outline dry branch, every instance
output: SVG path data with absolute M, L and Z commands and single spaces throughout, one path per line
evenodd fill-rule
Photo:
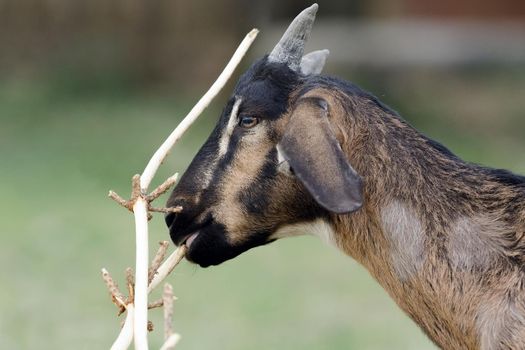
M 149 210 L 150 212 L 154 212 L 169 213 L 178 213 L 182 211 L 183 209 L 181 206 L 165 208 L 151 207 L 150 205 Z
M 258 34 L 257 28 L 247 34 L 226 66 L 215 82 L 153 155 L 141 175 L 133 175 L 131 197 L 128 201 L 111 190 L 108 196 L 127 209 L 134 213 L 136 234 L 136 255 L 135 278 L 132 278 L 131 269 L 126 270 L 129 297 L 126 300 L 107 271 L 103 272 L 104 279 L 112 296 L 112 299 L 122 312 L 125 307 L 128 313 L 122 330 L 112 347 L 115 350 L 128 348 L 134 337 L 136 350 L 148 349 L 147 337 L 148 327 L 147 313 L 148 307 L 148 295 L 173 269 L 181 260 L 187 251 L 184 245 L 176 250 L 160 265 L 158 256 L 154 259 L 152 268 L 148 269 L 148 221 L 151 217 L 151 212 L 162 212 L 166 213 L 182 211 L 181 207 L 169 208 L 156 208 L 151 206 L 151 202 L 167 191 L 176 182 L 177 174 L 169 178 L 148 195 L 148 188 L 158 168 L 173 146 L 194 122 L 224 86 Z M 166 340 L 161 349 L 172 349 L 181 337 L 177 334 L 171 334 Z M 163 252 L 158 253 L 164 256 L 165 248 Z M 167 300 L 163 300 L 164 306 Z
M 148 350 L 147 333 L 148 318 L 147 315 L 148 295 L 147 291 L 148 281 L 148 266 L 149 262 L 148 241 L 148 219 L 147 202 L 140 196 L 133 206 L 133 210 L 135 219 L 136 242 L 135 257 L 136 255 L 135 274 L 135 292 L 134 303 L 135 307 L 134 328 L 134 341 L 135 349 L 140 350 Z
M 168 282 L 164 286 L 163 296 L 162 298 L 164 309 L 164 338 L 166 342 L 173 333 L 172 325 L 173 315 L 173 303 L 174 299 L 173 290 L 172 286 Z
M 147 196 L 147 200 L 150 202 L 157 198 L 169 190 L 176 182 L 178 178 L 178 173 L 175 173 L 174 175 L 170 177 Z
M 148 294 L 157 287 L 173 270 L 183 258 L 185 256 L 187 249 L 185 245 L 182 245 L 175 250 L 164 262 L 157 270 L 148 288 Z
M 133 326 L 134 312 L 134 308 L 133 304 L 129 304 L 127 308 L 127 316 L 121 331 L 119 335 L 111 347 L 111 350 L 124 350 L 129 348 L 133 339 Z
M 125 272 L 126 276 L 127 285 L 128 289 L 128 295 L 131 300 L 130 299 L 130 303 L 133 299 L 134 297 L 134 288 L 135 284 L 134 273 L 133 269 L 130 267 L 128 267 Z
M 173 303 L 175 299 L 172 286 L 168 282 L 164 286 L 163 296 L 164 314 L 164 337 L 165 341 L 161 349 L 173 349 L 177 343 L 180 339 L 180 334 L 173 334 L 173 324 L 172 326 L 173 318 Z
M 118 315 L 120 315 L 131 308 L 135 310 L 134 304 L 136 287 L 132 268 L 127 268 L 125 273 L 129 297 L 125 297 L 118 287 L 118 285 L 107 270 L 103 267 L 102 272 L 102 277 L 107 287 L 113 302 L 119 308 Z M 152 280 L 155 279 L 155 286 L 162 282 L 182 259 L 187 251 L 185 246 L 178 248 L 165 260 L 164 259 L 168 245 L 168 241 L 162 241 L 158 251 L 150 266 L 149 271 Z M 133 330 L 134 316 L 130 319 L 129 312 L 121 331 L 121 334 L 115 342 L 117 349 L 124 349 L 131 344 L 134 332 L 129 330 L 131 326 Z M 148 309 L 156 308 L 164 306 L 165 301 L 165 297 L 148 304 Z M 146 329 L 150 331 L 153 329 L 153 325 L 149 320 L 146 324 Z M 148 288 L 147 293 L 149 294 L 154 288 Z M 148 280 L 148 285 L 151 286 L 151 281 Z M 129 344 L 126 347 L 122 348 L 125 344 Z M 130 339 L 125 337 L 131 337 Z
M 163 242 L 159 242 L 159 248 L 153 260 L 152 261 L 149 271 L 148 278 L 148 284 L 150 284 L 155 274 L 160 266 L 164 260 L 169 243 L 168 241 L 161 241 Z
M 172 349 L 176 346 L 179 341 L 181 337 L 179 334 L 172 334 L 165 342 L 160 349 L 161 350 L 168 350 Z
M 168 137 L 165 141 L 154 154 L 144 170 L 141 178 L 140 188 L 147 189 L 158 168 L 169 152 L 174 145 L 193 123 L 215 97 L 220 92 L 231 76 L 245 54 L 255 39 L 258 33 L 258 29 L 252 29 L 245 37 L 224 69 L 211 87 L 201 98 L 188 114 Z
M 112 298 L 113 303 L 120 308 L 121 307 L 126 307 L 126 303 L 125 301 L 126 299 L 119 289 L 117 284 L 106 269 L 104 267 L 102 270 L 102 277 L 109 291 Z
M 148 309 L 152 309 L 162 307 L 164 306 L 164 301 L 163 299 L 159 299 L 155 301 L 148 304 Z

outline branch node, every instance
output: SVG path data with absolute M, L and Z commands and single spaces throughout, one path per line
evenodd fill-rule
M 148 309 L 152 309 L 157 308 L 164 306 L 164 301 L 162 298 L 148 304 Z
M 162 300 L 163 298 L 164 312 L 164 336 L 165 342 L 173 333 L 172 325 L 173 313 L 173 290 L 172 286 L 167 282 L 164 286 L 163 295 Z
M 181 206 L 161 208 L 157 207 L 151 207 L 151 206 L 147 209 L 152 212 L 172 213 L 180 213 L 183 209 L 183 207 Z
M 134 298 L 134 292 L 135 284 L 134 271 L 131 267 L 127 267 L 125 271 L 129 297 L 132 301 Z
M 142 193 L 140 185 L 140 176 L 139 174 L 135 174 L 132 178 L 132 187 L 131 196 L 132 200 L 136 200 Z
M 176 182 L 178 178 L 178 173 L 175 173 L 174 175 L 170 177 L 165 181 L 149 194 L 146 198 L 148 202 L 150 202 L 154 200 L 169 190 Z
M 124 295 L 121 293 L 119 289 L 117 284 L 106 269 L 104 267 L 102 270 L 102 277 L 110 293 L 112 300 L 112 301 L 119 309 L 123 307 L 126 308 L 126 304 Z
M 149 270 L 148 277 L 148 285 L 150 284 L 159 267 L 160 267 L 166 255 L 166 253 L 169 243 L 168 241 L 162 241 L 158 243 L 160 245 L 155 256 L 152 261 L 151 266 Z
M 109 197 L 115 201 L 120 205 L 132 212 L 133 212 L 133 205 L 132 201 L 129 201 L 124 199 L 114 191 L 110 190 L 108 194 L 108 198 Z
M 148 292 L 150 292 L 158 286 L 172 271 L 184 257 L 187 251 L 187 247 L 184 245 L 182 245 L 169 255 L 169 256 L 162 264 L 158 269 L 156 274 L 154 275 L 152 280 L 148 287 Z

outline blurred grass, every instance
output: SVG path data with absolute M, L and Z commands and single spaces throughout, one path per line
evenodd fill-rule
M 109 188 L 127 196 L 130 176 L 140 172 L 152 153 L 194 102 L 194 98 L 177 97 L 166 91 L 145 91 L 132 88 L 124 78 L 100 76 L 87 85 L 66 75 L 54 80 L 26 81 L 22 79 L 0 81 L 0 190 L 1 194 L 0 247 L 0 349 L 108 348 L 118 332 L 119 324 L 100 276 L 100 267 L 106 267 L 118 278 L 133 261 L 134 241 L 132 217 L 105 197 Z M 185 263 L 170 279 L 179 298 L 175 305 L 176 328 L 183 336 L 180 349 L 435 349 L 422 333 L 394 304 L 363 268 L 347 257 L 311 237 L 300 237 L 281 241 L 252 251 L 220 266 L 204 270 Z M 400 73 L 389 76 L 357 76 L 356 80 L 401 113 L 415 126 L 468 160 L 525 173 L 524 109 L 525 74 L 513 70 L 487 69 L 481 71 Z M 157 183 L 176 170 L 182 171 L 210 131 L 222 106 L 217 102 L 177 147 L 157 176 Z M 151 224 L 151 243 L 169 238 L 160 215 Z M 153 349 L 159 345 L 162 332 L 158 329 L 151 337 Z M 159 312 L 151 312 L 151 317 L 160 328 Z

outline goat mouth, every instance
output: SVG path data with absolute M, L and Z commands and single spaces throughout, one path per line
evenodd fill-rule
M 185 244 L 188 249 L 190 249 L 193 242 L 196 239 L 200 232 L 198 231 L 194 233 L 193 233 L 189 236 L 185 240 L 183 244 Z
M 188 249 L 199 234 L 202 228 L 202 226 L 200 229 L 194 230 L 189 233 L 182 235 L 181 235 L 177 233 L 171 233 L 171 238 L 173 242 L 176 246 L 186 245 Z
M 196 223 L 192 224 L 191 223 L 189 227 L 185 228 L 174 227 L 174 224 L 170 228 L 170 235 L 172 240 L 175 245 L 180 246 L 185 244 L 189 250 L 191 245 L 200 233 L 202 229 L 212 224 L 213 219 L 209 218 L 198 224 Z

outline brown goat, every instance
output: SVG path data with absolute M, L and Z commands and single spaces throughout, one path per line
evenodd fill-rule
M 195 158 L 168 201 L 168 206 L 183 205 L 183 212 L 166 216 L 173 242 L 188 245 L 188 259 L 203 266 L 218 264 L 256 246 L 262 245 L 283 237 L 307 233 L 317 234 L 365 266 L 397 303 L 426 333 L 437 345 L 445 349 L 525 349 L 525 241 L 525 178 L 506 171 L 487 168 L 463 161 L 440 144 L 424 136 L 371 95 L 343 80 L 319 75 L 328 51 L 318 51 L 303 57 L 303 48 L 314 19 L 317 5 L 313 5 L 296 18 L 271 54 L 256 62 L 240 79 L 215 129 Z

